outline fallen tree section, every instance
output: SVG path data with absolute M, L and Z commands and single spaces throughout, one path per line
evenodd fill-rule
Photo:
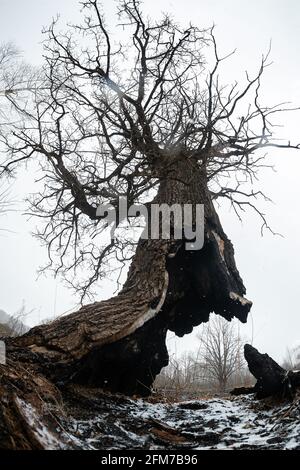
M 254 387 L 250 388 L 239 388 L 232 391 L 232 394 L 237 395 L 242 394 L 255 393 L 258 399 L 266 398 L 272 396 L 284 399 L 292 399 L 300 385 L 300 372 L 288 371 L 284 369 L 267 354 L 262 354 L 252 346 L 247 343 L 244 347 L 244 353 L 250 373 L 255 377 L 257 381 Z

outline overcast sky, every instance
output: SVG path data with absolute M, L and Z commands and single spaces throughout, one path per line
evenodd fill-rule
M 287 347 L 291 347 L 300 342 L 300 317 L 299 313 L 300 275 L 299 255 L 300 227 L 298 204 L 300 200 L 300 151 L 277 151 L 269 151 L 269 161 L 276 166 L 276 173 L 267 170 L 261 173 L 260 186 L 275 204 L 260 204 L 274 230 L 281 233 L 284 237 L 274 236 L 267 232 L 261 238 L 259 220 L 253 214 L 245 215 L 243 225 L 224 205 L 218 210 L 225 230 L 235 247 L 237 265 L 247 288 L 247 297 L 254 302 L 248 325 L 239 327 L 242 334 L 253 340 L 253 345 L 279 359 L 284 356 Z M 145 0 L 144 6 L 147 13 L 156 15 L 161 11 L 172 13 L 175 18 L 182 22 L 192 21 L 202 27 L 216 24 L 216 36 L 221 50 L 225 53 L 237 47 L 237 54 L 224 69 L 224 79 L 232 82 L 247 69 L 253 73 L 257 70 L 262 53 L 267 51 L 271 39 L 273 65 L 266 71 L 263 89 L 264 102 L 271 105 L 284 101 L 291 101 L 296 106 L 300 106 L 300 2 L 296 0 L 194 0 Z M 0 308 L 10 313 L 15 312 L 24 300 L 27 310 L 34 309 L 28 320 L 32 324 L 76 307 L 76 300 L 72 292 L 63 287 L 61 280 L 54 280 L 50 277 L 37 279 L 36 270 L 46 259 L 46 250 L 29 235 L 35 224 L 21 214 L 20 203 L 27 194 L 34 191 L 31 177 L 25 173 L 11 189 L 12 197 L 20 202 L 16 206 L 20 211 L 10 213 L 0 221 L 0 226 L 12 232 L 0 232 Z M 42 61 L 41 31 L 59 11 L 62 21 L 76 22 L 80 18 L 79 3 L 75 0 L 0 0 L 0 42 L 12 41 L 23 50 L 24 58 L 31 63 L 39 65 Z M 300 112 L 283 116 L 280 122 L 285 128 L 278 128 L 278 136 L 300 143 L 299 128 Z M 170 351 L 197 348 L 196 332 L 182 340 L 169 339 Z M 113 283 L 106 282 L 99 292 L 99 299 L 107 297 L 114 291 Z M 107 0 L 101 2 L 111 18 L 115 3 Z

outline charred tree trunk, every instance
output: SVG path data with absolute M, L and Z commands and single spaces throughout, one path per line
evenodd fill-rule
M 247 343 L 244 348 L 245 359 L 247 360 L 249 370 L 253 376 L 257 379 L 257 382 L 253 388 L 249 388 L 235 389 L 233 392 L 234 395 L 242 394 L 255 393 L 258 399 L 265 398 L 272 396 L 284 399 L 292 399 L 296 391 L 300 386 L 300 372 L 287 371 L 280 366 L 267 354 L 262 354 L 252 346 Z
M 162 178 L 158 193 L 153 202 L 160 204 L 204 204 L 205 216 L 205 235 L 203 248 L 198 251 L 185 251 L 185 240 L 140 240 L 123 289 L 117 296 L 108 300 L 87 305 L 71 315 L 61 317 L 49 324 L 35 327 L 22 337 L 11 339 L 7 342 L 8 366 L 1 366 L 2 397 L 8 395 L 7 402 L 13 403 L 19 393 L 11 383 L 10 373 L 21 378 L 20 367 L 29 370 L 39 383 L 54 384 L 60 388 L 74 382 L 129 394 L 148 395 L 155 377 L 168 362 L 168 353 L 164 342 L 168 328 L 180 336 L 192 331 L 193 327 L 208 320 L 210 312 L 215 312 L 229 320 L 235 316 L 245 323 L 252 303 L 244 298 L 245 290 L 235 264 L 233 247 L 223 230 L 211 200 L 205 174 L 192 159 L 180 156 L 168 163 L 167 177 Z M 5 421 L 11 419 L 11 410 L 17 408 L 13 404 Z M 25 387 L 24 379 L 20 379 L 21 389 Z M 14 364 L 18 364 L 16 370 L 14 374 Z
M 47 376 L 56 382 L 64 383 L 75 380 L 127 393 L 148 393 L 155 376 L 169 360 L 165 345 L 165 336 L 168 328 L 180 336 L 191 332 L 194 326 L 208 320 L 210 311 L 219 314 L 230 320 L 234 316 L 245 322 L 252 303 L 243 298 L 245 289 L 235 265 L 232 245 L 223 231 L 209 194 L 205 174 L 194 160 L 179 156 L 168 163 L 167 177 L 162 180 L 158 193 L 153 202 L 159 204 L 204 204 L 205 214 L 205 240 L 203 248 L 198 251 L 185 251 L 185 240 L 140 240 L 127 279 L 121 292 L 114 298 L 82 307 L 78 312 L 58 319 L 50 324 L 36 327 L 20 338 L 12 341 L 13 348 L 24 347 L 47 361 Z

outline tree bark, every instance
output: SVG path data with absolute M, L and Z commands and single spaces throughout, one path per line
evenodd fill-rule
M 284 399 L 292 399 L 296 391 L 300 386 L 300 372 L 287 371 L 280 366 L 267 354 L 262 354 L 252 346 L 247 343 L 244 348 L 244 353 L 250 372 L 257 380 L 255 386 L 251 388 L 234 389 L 232 393 L 235 395 L 254 393 L 258 399 L 266 398 L 272 396 Z
M 38 355 L 40 364 L 45 359 L 48 365 L 46 375 L 56 382 L 66 383 L 71 379 L 127 393 L 147 393 L 156 375 L 169 361 L 164 339 L 169 328 L 179 336 L 191 332 L 194 326 L 208 320 L 210 311 L 219 314 L 230 320 L 234 316 L 245 322 L 252 303 L 243 298 L 245 290 L 235 264 L 233 247 L 223 230 L 211 200 L 205 174 L 195 161 L 181 156 L 168 161 L 168 176 L 161 181 L 158 193 L 152 202 L 159 204 L 204 204 L 205 216 L 205 240 L 203 248 L 198 251 L 185 251 L 184 240 L 140 240 L 127 279 L 121 292 L 114 298 L 84 306 L 79 311 L 67 316 L 61 317 L 49 324 L 36 327 L 23 336 L 10 342 L 14 348 L 26 348 L 33 354 Z
M 208 320 L 211 311 L 231 320 L 234 316 L 245 322 L 252 303 L 244 298 L 245 289 L 235 264 L 233 247 L 223 230 L 209 193 L 205 174 L 194 160 L 181 156 L 168 161 L 168 177 L 162 178 L 157 195 L 152 202 L 159 204 L 204 204 L 205 218 L 204 247 L 198 251 L 185 251 L 185 240 L 140 240 L 125 283 L 120 293 L 111 299 L 84 306 L 76 312 L 59 318 L 49 324 L 35 327 L 23 336 L 7 341 L 8 366 L 1 366 L 2 396 L 7 396 L 6 401 L 10 406 L 2 404 L 2 414 L 8 410 L 9 419 L 14 423 L 17 407 L 14 403 L 19 394 L 11 385 L 10 373 L 17 376 L 23 388 L 27 388 L 27 382 L 22 375 L 22 370 L 29 370 L 38 383 L 46 383 L 47 394 L 54 385 L 53 395 L 57 394 L 57 387 L 61 389 L 74 382 L 129 394 L 149 395 L 154 378 L 168 362 L 168 354 L 165 343 L 166 332 L 170 329 L 180 336 L 192 331 L 193 327 Z M 32 396 L 24 392 L 28 401 Z M 39 390 L 38 395 L 43 396 L 43 390 Z

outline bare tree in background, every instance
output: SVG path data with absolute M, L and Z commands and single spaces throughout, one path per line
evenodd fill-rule
M 2 142 L 5 141 L 7 133 L 13 133 L 12 126 L 20 124 L 20 120 L 19 105 L 23 106 L 28 98 L 28 93 L 33 92 L 36 87 L 42 88 L 41 75 L 37 69 L 25 63 L 22 59 L 20 51 L 13 43 L 8 42 L 0 44 L 0 156 L 6 154 L 6 149 Z M 0 215 L 11 209 L 10 193 L 9 186 L 2 178 L 0 181 Z
M 215 391 L 211 385 L 207 376 L 207 369 L 205 364 L 201 363 L 201 358 L 199 354 L 200 349 L 195 353 L 184 353 L 178 358 L 174 355 L 171 356 L 167 367 L 163 368 L 161 372 L 157 377 L 155 381 L 154 386 L 160 396 L 163 396 L 167 399 L 173 399 L 178 400 L 196 398 L 201 394 L 205 393 L 206 394 Z
M 287 370 L 299 370 L 300 368 L 300 346 L 297 346 L 293 348 L 287 348 L 286 353 L 284 359 L 282 363 L 282 367 Z
M 0 47 L 0 136 L 3 126 L 8 125 L 8 120 L 5 112 L 7 105 L 7 100 L 5 99 L 10 87 L 10 83 L 9 76 L 11 73 L 10 67 L 15 60 L 18 55 L 18 50 L 10 43 L 5 44 L 1 44 Z M 0 182 L 0 215 L 6 213 L 10 207 L 8 190 L 5 186 L 2 179 Z M 0 151 L 4 152 L 0 147 Z
M 23 302 L 20 308 L 10 316 L 10 321 L 9 319 L 8 325 L 11 331 L 11 335 L 16 337 L 19 336 L 23 335 L 29 328 L 26 324 L 26 320 L 30 315 L 33 311 L 34 310 L 27 310 L 24 301 Z
M 13 85 L 12 78 L 14 74 L 13 69 L 15 69 L 16 60 L 19 56 L 19 52 L 15 46 L 11 43 L 2 43 L 0 46 L 0 90 L 1 104 L 0 108 L 1 116 L 3 112 L 2 109 L 4 106 L 4 102 L 2 98 L 10 94 L 13 89 Z
M 227 322 L 221 317 L 216 316 L 203 326 L 203 330 L 198 336 L 200 343 L 200 356 L 202 364 L 204 364 L 207 370 L 207 375 L 212 379 L 218 383 L 220 393 L 225 391 L 229 380 L 237 371 L 242 369 L 243 365 L 243 347 L 235 323 Z
M 35 92 L 37 88 L 43 89 L 42 75 L 37 68 L 33 67 L 22 60 L 22 56 L 20 50 L 11 42 L 0 44 L 0 132 L 4 129 L 6 125 L 13 125 L 12 121 L 14 118 L 18 120 L 14 124 L 20 123 L 20 116 L 17 112 L 20 106 L 24 106 L 28 97 L 27 93 Z
M 208 344 L 203 345 L 202 341 L 203 337 L 207 338 L 207 332 L 205 327 L 201 335 L 199 332 L 200 345 L 198 349 L 193 352 L 184 353 L 177 357 L 174 353 L 170 358 L 168 366 L 162 369 L 161 373 L 157 377 L 154 384 L 156 392 L 168 400 L 175 399 L 175 400 L 192 399 L 213 394 L 220 392 L 224 393 L 224 383 L 220 387 L 219 375 L 216 379 L 216 374 L 211 373 L 211 362 L 217 363 L 216 356 L 212 362 L 212 354 L 207 354 Z M 250 387 L 253 383 L 253 377 L 250 373 L 243 358 L 242 344 L 244 340 L 240 338 L 237 330 L 235 326 L 231 324 L 231 328 L 234 332 L 227 332 L 236 338 L 237 348 L 237 354 L 232 356 L 233 366 L 228 376 L 225 388 L 231 390 L 236 387 Z M 217 371 L 220 367 L 220 363 L 213 369 Z M 229 368 L 228 365 L 225 360 L 225 368 Z M 215 328 L 215 323 L 212 328 Z

